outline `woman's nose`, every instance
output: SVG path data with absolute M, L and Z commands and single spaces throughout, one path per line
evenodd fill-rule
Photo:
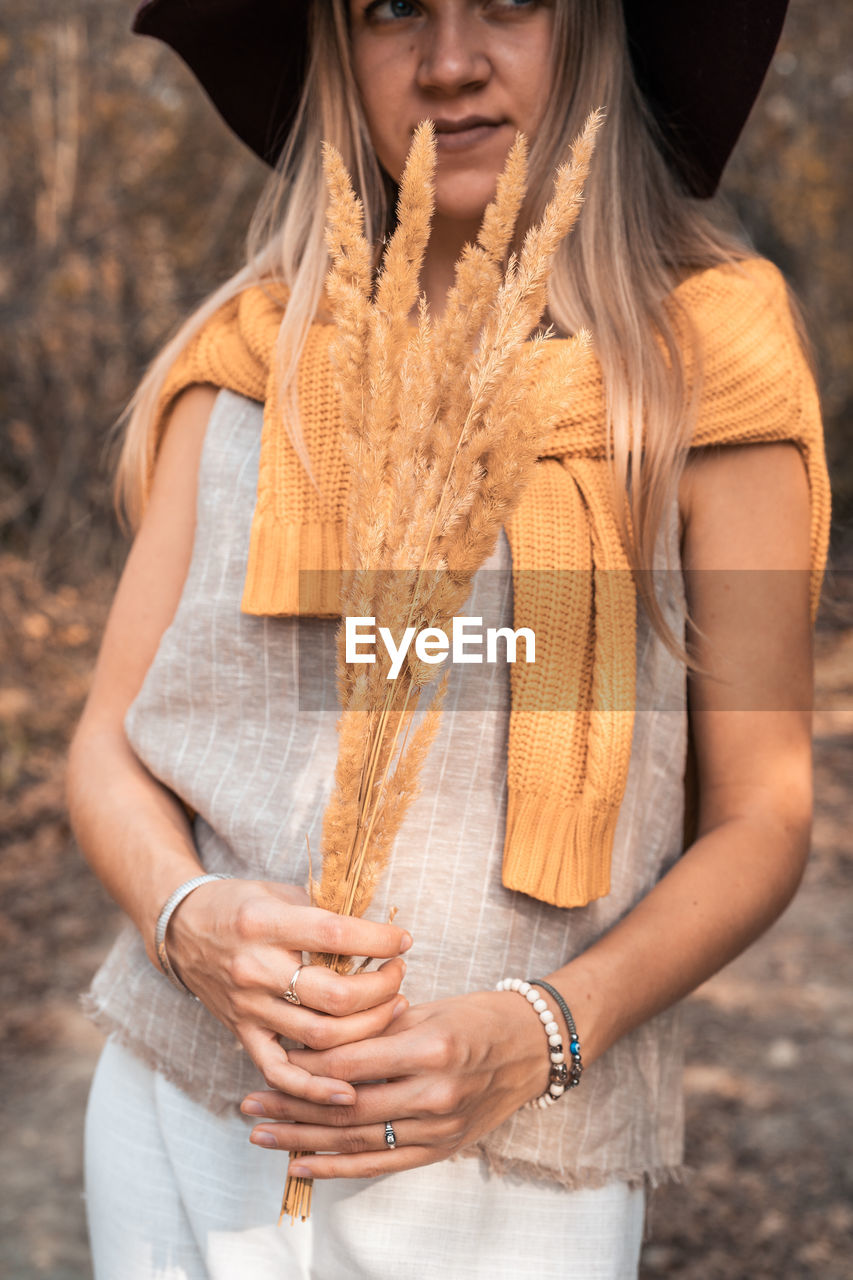
M 418 68 L 418 85 L 422 90 L 449 93 L 479 86 L 487 81 L 491 73 L 491 67 L 483 31 L 479 27 L 476 14 L 463 11 L 452 5 L 449 10 L 439 11 L 430 20 L 420 35 L 422 45 Z M 470 10 L 466 4 L 463 10 Z

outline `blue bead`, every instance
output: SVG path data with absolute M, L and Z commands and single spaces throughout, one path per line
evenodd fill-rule
M 570 1043 L 570 1050 L 574 1055 L 579 1049 L 579 1042 L 576 1040 L 572 1040 Z

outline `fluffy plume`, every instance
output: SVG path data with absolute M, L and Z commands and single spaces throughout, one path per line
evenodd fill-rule
M 575 363 L 589 341 L 585 333 L 554 351 L 545 333 L 530 339 L 545 310 L 549 269 L 555 252 L 577 219 L 601 114 L 594 111 L 554 179 L 554 192 L 539 223 L 527 231 L 518 255 L 510 252 L 527 180 L 527 143 L 519 134 L 511 148 L 475 245 L 465 245 L 440 320 L 433 322 L 418 286 L 433 210 L 436 145 L 430 121 L 417 128 L 400 186 L 397 224 L 372 291 L 362 209 L 340 156 L 329 143 L 323 150 L 329 201 L 327 240 L 332 262 L 326 289 L 338 331 L 334 352 L 344 413 L 345 446 L 351 471 L 341 603 L 342 616 L 372 616 L 398 638 L 407 626 L 447 628 L 469 595 L 473 575 L 492 550 L 531 473 L 545 437 L 565 412 Z M 436 668 L 409 656 L 394 680 L 381 645 L 372 666 L 350 670 L 344 662 L 343 626 L 338 638 L 339 746 L 334 792 L 324 815 L 322 876 L 313 889 L 316 904 L 346 915 L 366 912 L 418 784 L 423 762 L 438 731 L 448 673 L 436 683 Z M 288 1177 L 282 1213 L 304 1218 L 310 1210 L 310 1181 Z M 319 956 L 313 959 L 348 973 L 351 957 Z

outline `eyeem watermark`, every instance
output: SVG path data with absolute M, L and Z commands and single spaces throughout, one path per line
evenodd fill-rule
M 450 637 L 442 628 L 430 627 L 417 631 L 414 626 L 407 627 L 398 644 L 389 628 L 382 626 L 375 628 L 375 616 L 348 616 L 345 620 L 345 659 L 347 663 L 375 663 L 377 643 L 381 643 L 391 661 L 387 679 L 396 679 L 413 643 L 416 657 L 425 664 L 438 664 L 449 658 L 455 664 L 497 663 L 499 640 L 503 648 L 503 661 L 514 664 L 517 659 L 517 646 L 520 639 L 524 640 L 524 662 L 535 663 L 535 634 L 531 628 L 488 627 L 484 629 L 482 617 L 460 615 L 453 618 Z

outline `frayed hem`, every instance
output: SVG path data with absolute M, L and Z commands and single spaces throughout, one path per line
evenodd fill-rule
M 567 1190 L 598 1189 L 614 1182 L 624 1182 L 632 1189 L 644 1189 L 647 1193 L 668 1184 L 687 1184 L 697 1171 L 684 1163 L 640 1168 L 586 1168 L 568 1170 L 539 1165 L 525 1159 L 499 1155 L 486 1146 L 472 1145 L 453 1155 L 449 1159 L 477 1158 L 482 1161 L 489 1175 L 561 1186 Z M 104 1034 L 115 1041 L 197 1103 L 218 1117 L 239 1111 L 238 1100 L 196 1087 L 197 1081 L 176 1069 L 169 1061 L 162 1058 L 144 1041 L 135 1036 L 104 1009 L 90 990 L 79 997 L 81 1010 Z M 649 1204 L 647 1200 L 644 1240 L 648 1239 Z
M 648 1192 L 667 1184 L 686 1184 L 695 1173 L 694 1169 L 684 1164 L 665 1165 L 648 1168 L 630 1168 L 618 1167 L 610 1169 L 586 1168 L 571 1170 L 544 1167 L 523 1159 L 498 1155 L 485 1147 L 476 1145 L 465 1149 L 452 1158 L 480 1158 L 490 1173 L 500 1177 L 515 1176 L 524 1180 L 544 1182 L 561 1186 L 567 1190 L 598 1189 L 614 1182 L 624 1182 L 632 1189 L 643 1189 Z
M 235 1099 L 196 1088 L 194 1078 L 181 1073 L 143 1041 L 131 1034 L 129 1030 L 106 1012 L 90 991 L 79 996 L 79 1003 L 83 1014 L 109 1038 L 131 1053 L 149 1068 L 158 1073 L 192 1100 L 219 1117 L 239 1111 L 238 1103 Z

